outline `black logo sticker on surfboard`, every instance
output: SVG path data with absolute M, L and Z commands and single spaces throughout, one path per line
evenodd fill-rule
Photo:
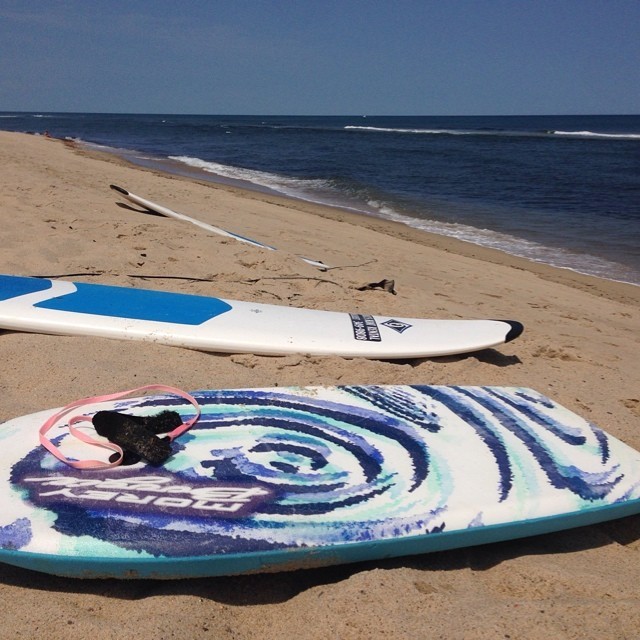
M 372 315 L 360 314 L 350 314 L 350 316 L 354 332 L 355 340 L 380 342 L 381 340 L 380 332 L 374 317 Z
M 380 324 L 390 328 L 399 333 L 402 333 L 409 328 L 413 326 L 413 325 L 394 319 L 390 319 Z

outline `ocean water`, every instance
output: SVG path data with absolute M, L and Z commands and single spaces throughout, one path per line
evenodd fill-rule
M 416 228 L 473 242 L 526 258 L 596 276 L 640 285 L 640 116 L 407 117 L 347 116 L 341 117 L 136 115 L 102 114 L 0 113 L 0 129 L 43 133 L 76 139 L 126 157 L 135 163 L 195 177 L 277 193 L 399 221 Z M 135 185 L 122 185 L 136 192 Z M 155 195 L 140 193 L 153 200 Z

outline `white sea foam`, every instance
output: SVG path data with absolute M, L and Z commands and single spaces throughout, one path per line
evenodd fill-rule
M 422 134 L 431 135 L 490 136 L 527 137 L 533 136 L 537 137 L 544 136 L 575 137 L 580 138 L 603 139 L 640 140 L 640 134 L 632 133 L 601 133 L 589 131 L 562 131 L 558 130 L 538 131 L 484 130 L 444 129 L 424 129 L 392 128 L 365 126 L 348 125 L 343 128 L 347 130 L 367 131 L 383 133 Z
M 600 138 L 609 139 L 617 139 L 640 140 L 640 134 L 625 133 L 623 134 L 605 133 L 601 133 L 589 131 L 557 131 L 551 131 L 552 135 L 571 137 L 583 137 L 596 139 Z
M 496 249 L 511 255 L 528 259 L 532 261 L 585 274 L 628 283 L 637 284 L 637 275 L 632 273 L 626 266 L 599 257 L 581 253 L 575 253 L 563 248 L 550 247 L 518 237 L 488 229 L 483 229 L 457 223 L 448 223 L 434 220 L 414 218 L 400 214 L 389 207 L 382 206 L 371 200 L 370 205 L 378 208 L 380 216 L 427 232 L 450 237 L 481 246 Z
M 396 133 L 419 134 L 428 134 L 435 135 L 439 134 L 458 135 L 473 135 L 490 134 L 490 132 L 461 130 L 439 129 L 417 129 L 395 128 L 390 128 L 367 126 L 361 126 L 349 125 L 344 127 L 345 130 L 356 130 L 377 132 Z
M 293 178 L 277 174 L 256 170 L 249 169 L 207 161 L 198 158 L 186 156 L 169 156 L 169 159 L 206 172 L 232 180 L 246 182 L 288 195 L 301 198 L 306 193 L 316 190 L 326 189 L 329 185 L 325 180 L 303 179 Z
M 127 150 L 107 145 L 105 145 L 93 142 L 88 142 L 80 138 L 76 138 L 68 136 L 64 139 L 72 141 L 85 147 L 85 148 L 121 154 L 127 152 Z

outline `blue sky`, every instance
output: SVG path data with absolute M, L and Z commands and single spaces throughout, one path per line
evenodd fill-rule
M 522 114 L 640 114 L 640 0 L 179 0 L 0 0 L 0 111 L 65 111 L 223 114 L 503 115 Z

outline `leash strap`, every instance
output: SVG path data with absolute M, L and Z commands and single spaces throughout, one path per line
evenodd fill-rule
M 87 470 L 100 470 L 112 468 L 121 464 L 124 453 L 121 447 L 113 443 L 106 441 L 97 440 L 75 426 L 80 423 L 87 422 L 91 423 L 91 417 L 87 415 L 78 415 L 71 417 L 68 421 L 69 432 L 75 437 L 85 443 L 115 452 L 119 454 L 119 458 L 112 462 L 106 462 L 98 460 L 69 460 L 50 439 L 46 434 L 54 426 L 64 417 L 79 407 L 96 403 L 121 399 L 135 393 L 150 391 L 160 391 L 176 395 L 185 399 L 196 409 L 196 415 L 173 430 L 166 434 L 172 441 L 190 428 L 199 419 L 201 411 L 197 401 L 190 394 L 173 387 L 162 385 L 147 385 L 141 387 L 117 393 L 86 398 L 72 402 L 47 419 L 39 430 L 39 442 L 58 459 L 73 468 Z

